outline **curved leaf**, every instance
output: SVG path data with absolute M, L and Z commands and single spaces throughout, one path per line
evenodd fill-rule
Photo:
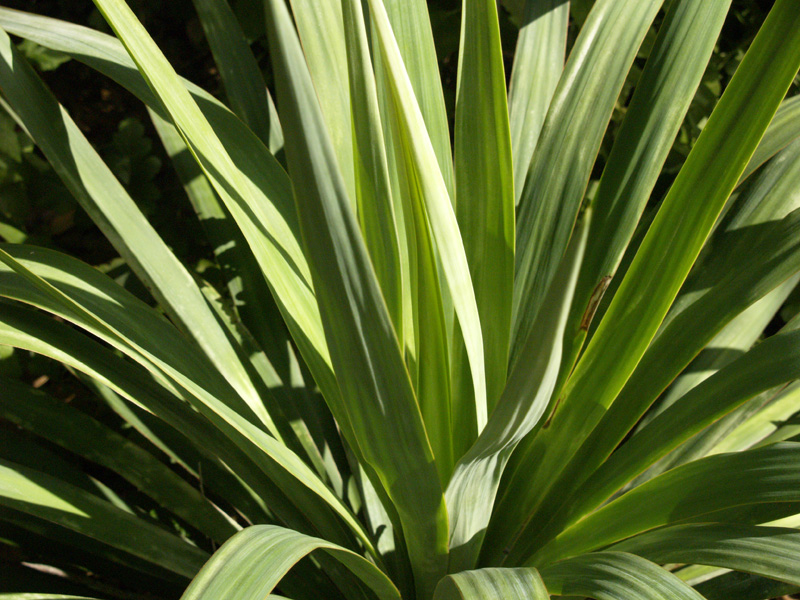
M 636 554 L 658 563 L 684 563 L 714 566 L 755 574 L 800 586 L 800 564 L 797 559 L 800 554 L 800 532 L 794 529 L 740 525 L 733 523 L 719 524 L 695 524 L 664 528 L 635 537 L 613 546 L 611 550 Z
M 714 455 L 673 469 L 637 487 L 567 528 L 525 562 L 529 565 L 547 564 L 562 557 L 593 550 L 655 528 L 691 520 L 729 509 L 754 508 L 747 520 L 766 521 L 796 513 L 793 503 L 800 501 L 800 443 L 783 442 L 762 448 L 738 453 Z M 748 522 L 740 516 L 739 521 Z
M 598 506 L 625 483 L 672 449 L 759 393 L 800 377 L 800 331 L 772 336 L 691 390 L 620 447 L 586 482 L 572 498 L 564 502 L 563 512 L 574 500 L 577 504 L 571 513 L 576 516 Z
M 138 71 L 123 45 L 114 37 L 83 27 L 18 11 L 0 8 L 0 25 L 13 33 L 76 57 L 115 80 L 139 97 L 163 118 L 176 123 L 188 146 L 241 229 L 268 282 L 286 323 L 329 403 L 338 402 L 338 389 L 332 369 L 307 264 L 300 246 L 300 230 L 289 178 L 280 165 L 251 131 L 222 104 L 200 88 L 177 77 L 152 43 L 143 42 L 147 37 L 134 18 L 130 23 L 137 23 L 137 39 L 146 46 L 147 66 L 157 65 L 159 77 L 146 79 Z M 148 84 L 159 82 L 159 96 L 150 90 Z M 164 108 L 166 103 L 173 107 L 174 114 Z
M 587 596 L 600 600 L 629 600 L 633 598 L 640 600 L 703 600 L 703 597 L 673 574 L 638 556 L 619 552 L 603 552 L 578 556 L 546 567 L 540 572 L 550 594 L 576 596 Z
M 434 600 L 482 600 L 490 598 L 502 598 L 524 600 L 549 600 L 550 597 L 537 571 L 529 568 L 507 569 L 488 568 L 477 570 L 460 572 L 446 577 L 438 584 L 434 596 Z
M 548 409 L 554 390 L 561 360 L 561 350 L 565 324 L 586 243 L 586 236 L 591 218 L 588 212 L 582 220 L 537 318 L 535 335 L 531 335 L 521 355 L 522 360 L 515 365 L 502 396 L 486 427 L 470 450 L 459 460 L 446 492 L 447 504 L 451 512 L 451 548 L 450 571 L 455 572 L 474 567 L 488 525 L 501 477 L 511 454 L 517 445 L 540 421 Z
M 202 464 L 215 464 L 224 477 L 218 479 L 213 477 L 214 471 L 204 473 L 204 485 L 213 493 L 231 502 L 253 522 L 269 520 L 269 512 L 264 504 L 266 498 L 272 509 L 286 517 L 280 508 L 289 501 L 284 498 L 282 504 L 273 490 L 265 489 L 263 475 L 250 459 L 231 445 L 223 435 L 195 411 L 157 383 L 151 374 L 142 367 L 126 361 L 111 350 L 71 327 L 38 311 L 2 302 L 0 306 L 0 343 L 23 349 L 49 357 L 87 375 L 140 408 L 143 413 L 162 420 L 191 441 L 205 460 Z M 238 477 L 231 476 L 226 468 L 234 469 Z
M 304 515 L 336 539 L 346 540 L 348 535 L 336 518 L 330 519 L 329 508 L 339 513 L 369 550 L 375 550 L 361 525 L 339 499 L 324 485 L 316 474 L 288 448 L 223 403 L 200 383 L 209 379 L 201 374 L 203 362 L 198 360 L 192 369 L 199 372 L 188 377 L 186 371 L 173 367 L 170 361 L 192 361 L 191 354 L 184 350 L 179 358 L 174 350 L 170 356 L 168 340 L 175 337 L 166 321 L 157 317 L 156 313 L 103 275 L 80 262 L 51 251 L 9 245 L 5 250 L 0 249 L 0 259 L 6 265 L 0 271 L 4 278 L 0 291 L 13 298 L 36 305 L 75 323 L 99 336 L 144 366 L 187 400 L 257 464 L 267 476 L 279 480 L 278 486 L 291 489 L 296 511 L 304 503 Z M 51 279 L 52 283 L 44 280 L 29 268 Z
M 309 537 L 290 530 L 268 525 L 248 527 L 233 537 L 215 553 L 194 579 L 182 596 L 180 600 L 216 600 L 222 598 L 233 600 L 247 600 L 268 596 L 292 566 L 309 554 L 318 550 L 329 554 L 343 565 L 382 600 L 400 600 L 400 594 L 389 579 L 371 563 L 355 553 L 320 539 Z
M 25 61 L 4 32 L 0 32 L 0 86 L 7 90 L 5 96 L 20 116 L 23 124 L 76 198 L 183 331 L 193 338 L 251 409 L 266 425 L 276 437 L 280 437 L 241 358 L 200 291 L 193 277 L 167 247 L 76 125 Z

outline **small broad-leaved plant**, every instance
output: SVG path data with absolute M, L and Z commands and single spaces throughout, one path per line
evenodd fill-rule
M 732 0 L 595 0 L 567 53 L 570 6 L 566 0 L 519 0 L 507 3 L 521 29 L 512 66 L 504 64 L 495 0 L 463 0 L 454 125 L 450 131 L 426 2 L 417 0 L 249 0 L 265 16 L 276 101 L 226 0 L 193 0 L 225 88 L 227 105 L 178 75 L 123 0 L 94 0 L 116 36 L 29 13 L 0 8 L 0 90 L 3 106 L 32 140 L 85 210 L 152 294 L 151 304 L 139 300 L 98 270 L 53 249 L 19 244 L 0 245 L 0 343 L 63 362 L 126 426 L 118 428 L 16 380 L 3 380 L 0 410 L 8 436 L 0 466 L 0 518 L 3 538 L 40 558 L 38 570 L 67 576 L 25 583 L 22 565 L 11 566 L 2 598 L 53 598 L 54 589 L 82 597 L 241 600 L 549 598 L 762 600 L 800 588 L 800 445 L 796 415 L 800 406 L 800 319 L 763 334 L 800 279 L 800 98 L 785 98 L 800 65 L 800 3 L 777 0 L 665 195 L 662 169 L 708 64 Z M 112 79 L 142 100 L 216 254 L 227 288 L 216 287 L 178 261 L 8 36 L 69 55 Z M 654 21 L 659 29 L 606 158 L 597 162 L 606 131 L 639 50 Z

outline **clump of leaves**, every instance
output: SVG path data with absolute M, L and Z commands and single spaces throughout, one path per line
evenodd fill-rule
M 800 442 L 794 441 L 800 369 L 800 319 L 772 335 L 762 335 L 800 279 L 800 100 L 785 97 L 800 67 L 800 13 L 794 0 L 777 0 L 663 198 L 652 197 L 728 13 L 731 1 L 672 0 L 608 0 L 574 3 L 580 32 L 569 41 L 570 4 L 559 0 L 510 2 L 520 30 L 508 94 L 496 2 L 463 0 L 452 142 L 427 8 L 423 0 L 266 0 L 263 5 L 278 102 L 274 105 L 239 22 L 224 0 L 194 0 L 225 89 L 227 105 L 178 76 L 123 0 L 95 0 L 117 37 L 39 16 L 0 8 L 2 29 L 87 63 L 141 97 L 215 253 L 220 278 L 206 282 L 179 261 L 4 32 L 0 38 L 0 88 L 12 114 L 153 297 L 154 308 L 74 257 L 33 245 L 0 246 L 0 342 L 57 359 L 75 371 L 136 436 L 9 378 L 0 402 L 2 418 L 25 431 L 0 462 L 0 513 L 21 553 L 70 576 L 84 595 L 251 599 L 278 593 L 295 598 L 646 598 L 767 598 L 799 587 Z M 636 82 L 597 182 L 589 186 L 617 102 L 629 81 Z M 659 33 L 644 43 L 657 17 Z M 33 584 L 19 591 L 56 591 Z M 644 66 L 630 78 L 638 54 Z

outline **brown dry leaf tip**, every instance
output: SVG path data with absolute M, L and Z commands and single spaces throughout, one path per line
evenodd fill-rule
M 581 320 L 580 329 L 586 331 L 588 331 L 590 324 L 605 293 L 608 288 L 612 278 L 609 274 L 601 279 L 600 283 L 595 287 L 585 312 Z

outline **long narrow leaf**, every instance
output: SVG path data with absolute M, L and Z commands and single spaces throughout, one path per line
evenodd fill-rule
M 221 544 L 238 531 L 239 527 L 207 500 L 195 489 L 147 452 L 90 417 L 16 381 L 2 378 L 4 393 L 0 401 L 0 412 L 3 418 L 83 457 L 113 470 L 163 506 Z
M 449 130 L 438 63 L 427 5 L 424 0 L 383 0 L 383 4 L 396 41 L 400 57 L 406 68 L 411 86 L 419 107 L 440 170 L 451 199 L 454 200 L 454 187 L 453 164 Z
M 398 233 L 395 217 L 396 211 L 394 203 L 401 200 L 392 198 L 392 186 L 378 101 L 377 91 L 364 16 L 361 5 L 351 0 L 342 2 L 349 73 L 351 110 L 353 115 L 353 130 L 355 134 L 356 190 L 359 219 L 366 243 L 392 322 L 403 347 L 403 285 Z
M 457 193 L 456 212 L 469 266 L 481 323 L 486 364 L 486 381 L 488 412 L 492 412 L 505 386 L 510 339 L 511 315 L 511 299 L 513 294 L 515 219 L 513 173 L 506 87 L 496 3 L 491 0 L 464 0 L 463 7 L 455 122 L 455 176 Z
M 218 369 L 223 373 L 251 409 L 276 436 L 277 431 L 235 349 L 221 327 L 191 275 L 167 247 L 65 111 L 56 101 L 13 45 L 5 32 L 0 32 L 0 82 L 9 101 L 70 190 L 149 288 L 179 326 L 199 344 Z
M 530 165 L 552 97 L 562 73 L 564 67 L 569 15 L 569 2 L 562 0 L 518 0 L 524 6 L 520 12 L 521 23 L 510 81 L 508 98 L 515 190 L 515 205 L 519 202 Z
M 167 339 L 168 323 L 161 324 L 156 335 L 147 333 L 147 325 L 154 318 L 147 313 L 152 310 L 116 286 L 99 273 L 73 259 L 66 260 L 71 265 L 63 269 L 64 257 L 51 252 L 25 250 L 12 246 L 0 251 L 0 258 L 6 266 L 0 273 L 5 274 L 5 282 L 0 288 L 8 296 L 44 308 L 87 329 L 116 347 L 169 383 L 244 452 L 248 453 L 264 473 L 285 489 L 292 488 L 296 506 L 291 509 L 302 512 L 335 539 L 346 541 L 348 534 L 328 510 L 336 511 L 369 549 L 374 551 L 362 527 L 345 507 L 319 479 L 315 473 L 290 450 L 227 406 L 196 382 L 205 380 L 198 374 L 191 378 L 158 356 L 164 350 L 154 348 L 154 339 L 163 344 Z M 102 301 L 109 294 L 115 294 L 116 298 L 125 302 L 127 310 L 113 310 L 115 305 Z M 69 284 L 80 290 L 91 289 L 91 283 L 99 286 L 91 293 L 76 294 Z M 32 269 L 51 278 L 52 283 L 40 278 Z M 39 261 L 29 259 L 38 253 Z
M 369 0 L 377 36 L 379 40 L 393 99 L 402 128 L 405 148 L 413 163 L 418 184 L 425 202 L 424 208 L 429 221 L 444 274 L 459 323 L 470 365 L 475 401 L 478 431 L 482 430 L 487 418 L 486 385 L 483 342 L 480 320 L 463 243 L 442 172 L 437 169 L 433 147 L 427 134 L 422 114 L 418 105 L 389 22 L 388 16 L 381 0 Z
M 399 514 L 415 574 L 415 584 L 420 594 L 432 588 L 445 569 L 447 515 L 433 456 L 408 373 L 359 228 L 322 121 L 322 115 L 289 13 L 281 0 L 271 0 L 267 5 L 267 23 L 275 72 L 282 89 L 278 99 L 287 136 L 287 160 L 293 177 L 302 230 L 332 359 L 342 393 L 343 404 L 366 462 L 374 471 Z
M 513 369 L 497 407 L 477 441 L 459 461 L 447 489 L 446 499 L 451 512 L 451 551 L 450 570 L 454 572 L 473 568 L 483 540 L 502 473 L 511 454 L 516 446 L 539 422 L 547 410 L 554 390 L 561 360 L 562 342 L 565 324 L 585 246 L 590 217 L 587 213 L 579 226 L 579 230 L 564 259 L 537 320 L 537 335 L 531 335 L 521 356 L 525 359 Z
M 326 127 L 349 198 L 354 204 L 356 200 L 354 165 L 353 115 L 351 110 L 348 57 L 344 32 L 341 0 L 314 1 L 310 0 L 290 0 L 298 35 L 301 41 L 306 64 L 314 86 Z
M 614 551 L 633 553 L 659 563 L 686 563 L 716 566 L 759 575 L 800 586 L 800 565 L 797 560 L 800 550 L 800 531 L 784 528 L 745 526 L 727 523 L 716 525 L 695 524 L 665 528 L 633 538 L 612 547 Z
M 742 271 L 726 270 L 727 275 L 691 306 L 676 316 L 650 348 L 639 366 L 642 375 L 638 369 L 615 402 L 575 453 L 573 460 L 563 468 L 558 476 L 551 475 L 549 492 L 538 496 L 540 514 L 551 516 L 551 512 L 561 508 L 565 495 L 574 490 L 603 462 L 635 424 L 657 393 L 663 372 L 670 373 L 672 359 L 683 357 L 676 370 L 684 366 L 708 339 L 737 313 L 787 278 L 800 271 L 800 211 L 795 211 L 784 219 L 764 226 L 768 230 L 765 236 L 761 228 L 743 233 L 740 248 L 746 259 L 737 262 Z M 532 549 L 538 542 L 537 536 L 546 534 L 540 525 L 536 525 L 536 534 L 531 530 L 537 519 L 531 519 L 527 534 L 523 534 L 525 547 Z M 738 398 L 740 403 L 773 386 L 767 386 L 742 395 L 734 394 L 730 399 Z M 660 444 L 669 438 L 656 438 Z M 783 378 L 776 386 L 788 380 Z M 731 410 L 740 404 L 732 404 Z
M 552 563 L 556 560 L 600 548 L 638 534 L 660 527 L 698 519 L 713 519 L 713 514 L 730 509 L 753 508 L 749 518 L 761 522 L 774 519 L 776 515 L 787 516 L 794 513 L 793 503 L 800 501 L 800 469 L 800 443 L 783 442 L 763 448 L 737 453 L 711 456 L 674 469 L 632 490 L 565 530 L 526 561 L 529 566 Z
M 662 3 L 658 0 L 598 0 L 575 44 L 553 97 L 520 199 L 517 227 L 516 275 L 513 312 L 512 365 L 519 346 L 525 343 L 540 305 L 568 243 L 592 168 L 615 103 L 640 44 Z
M 72 328 L 37 311 L 3 303 L 0 307 L 0 343 L 9 345 L 52 358 L 96 380 L 138 407 L 152 419 L 158 418 L 183 435 L 199 449 L 198 456 L 203 462 L 192 460 L 195 465 L 215 465 L 224 473 L 228 473 L 219 461 L 236 470 L 239 480 L 230 476 L 207 479 L 213 473 L 206 470 L 204 485 L 210 492 L 235 504 L 251 522 L 269 521 L 269 512 L 263 502 L 267 500 L 274 511 L 282 514 L 280 497 L 263 485 L 263 477 L 251 460 L 231 446 L 218 430 L 158 384 L 146 370 L 123 359 L 110 350 Z M 242 479 L 249 488 L 243 488 Z
M 232 109 L 250 128 L 269 149 L 274 155 L 283 147 L 283 136 L 275 108 L 261 72 L 250 48 L 240 25 L 226 0 L 193 0 L 225 88 L 226 94 Z
M 800 15 L 789 1 L 779 0 L 724 94 L 662 206 L 610 306 L 569 382 L 546 443 L 547 453 L 539 468 L 553 481 L 552 473 L 562 470 L 557 466 L 566 464 L 612 403 L 641 358 L 690 269 L 726 200 L 736 184 L 800 65 Z M 707 199 L 701 203 L 695 202 L 698 194 Z
M 673 2 L 629 105 L 593 201 L 596 217 L 589 236 L 590 242 L 569 321 L 568 345 L 581 330 L 588 328 L 592 313 L 619 263 L 651 194 L 675 137 L 694 96 L 730 6 L 730 2 L 709 2 L 702 0 L 685 0 Z
M 771 337 L 690 391 L 619 448 L 570 498 L 563 498 L 559 513 L 551 527 L 565 524 L 559 517 L 568 516 L 573 520 L 599 506 L 623 485 L 669 451 L 759 393 L 800 377 L 800 332 L 791 332 Z

